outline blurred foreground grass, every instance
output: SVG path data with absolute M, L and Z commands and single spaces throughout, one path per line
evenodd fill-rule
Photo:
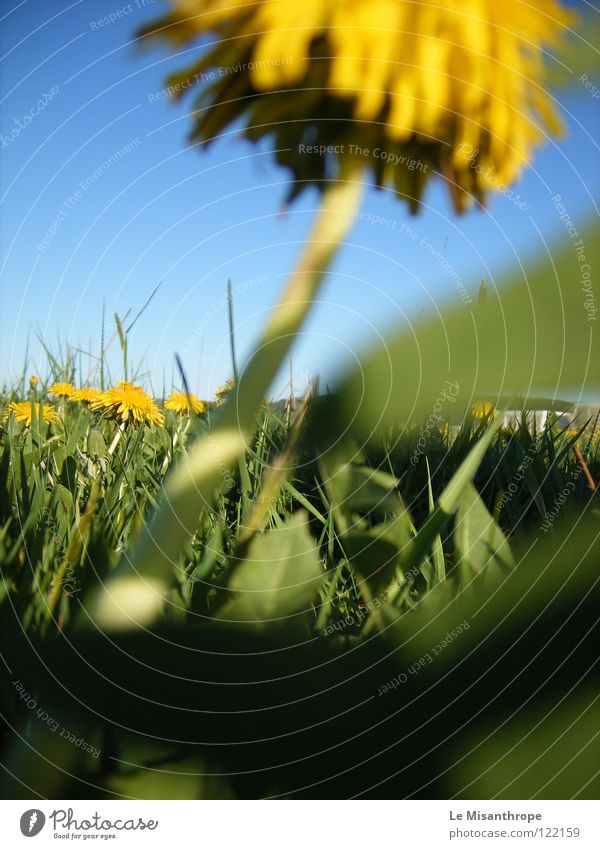
M 504 795 L 598 793 L 591 772 L 595 759 L 590 731 L 598 718 L 585 661 L 598 576 L 597 510 L 572 446 L 579 444 L 594 480 L 600 475 L 599 440 L 593 429 L 551 423 L 538 434 L 522 420 L 509 429 L 492 424 L 493 413 L 425 430 L 426 422 L 379 433 L 363 449 L 350 437 L 323 454 L 315 428 L 326 400 L 316 397 L 294 412 L 287 405 L 263 406 L 242 465 L 227 480 L 176 565 L 167 605 L 153 630 L 106 636 L 90 626 L 85 600 L 117 563 L 153 508 L 168 467 L 184 460 L 187 441 L 210 426 L 210 416 L 187 418 L 167 412 L 165 428 L 127 428 L 111 456 L 107 449 L 117 426 L 78 402 L 65 402 L 58 422 L 22 428 L 9 418 L 2 435 L 1 529 L 4 739 L 5 794 L 73 797 L 106 794 L 179 797 L 307 793 L 343 794 L 454 795 Z M 544 755 L 549 744 L 563 770 L 548 786 Z M 546 518 L 562 491 L 567 495 L 550 525 Z M 583 751 L 576 763 L 567 763 L 579 743 Z M 517 739 L 519 758 L 509 756 Z M 541 705 L 534 687 L 545 691 Z

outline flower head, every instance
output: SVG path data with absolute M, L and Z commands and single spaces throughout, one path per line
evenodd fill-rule
M 228 378 L 222 386 L 218 388 L 215 394 L 215 403 L 217 407 L 222 406 L 229 398 L 235 389 L 236 384 L 234 379 Z
M 371 170 L 377 185 L 390 185 L 416 209 L 425 184 L 434 171 L 446 179 L 456 208 L 462 212 L 473 195 L 481 200 L 488 189 L 505 190 L 530 160 L 532 149 L 548 132 L 558 134 L 560 127 L 551 98 L 545 91 L 544 47 L 554 47 L 576 18 L 555 0 L 466 0 L 462 4 L 447 0 L 308 0 L 300 8 L 295 0 L 172 0 L 172 12 L 142 32 L 146 37 L 170 41 L 178 48 L 197 42 L 198 36 L 211 36 L 214 46 L 199 53 L 197 60 L 168 81 L 175 98 L 197 85 L 202 87 L 194 115 L 193 141 L 211 140 L 240 119 L 245 122 L 247 136 L 254 141 L 270 136 L 279 162 L 291 168 L 296 183 L 292 196 L 310 184 L 336 178 L 343 161 L 353 156 Z
M 105 417 L 116 419 L 119 423 L 142 424 L 161 426 L 164 424 L 164 419 L 153 399 L 140 387 L 127 382 L 120 381 L 117 386 L 101 393 L 97 399 L 91 402 L 91 409 L 104 411 Z
M 55 396 L 63 398 L 71 398 L 75 390 L 72 384 L 67 382 L 56 382 L 48 389 L 48 393 Z
M 207 408 L 206 403 L 193 394 L 188 394 L 181 392 L 171 393 L 171 395 L 165 403 L 165 409 L 169 409 L 179 413 L 188 413 L 193 412 L 199 415 L 203 414 Z
M 474 403 L 472 407 L 472 415 L 476 418 L 482 419 L 490 417 L 494 412 L 494 408 L 492 404 L 488 401 Z
M 82 401 L 88 404 L 98 400 L 102 394 L 101 390 L 85 387 L 74 389 L 72 396 L 72 400 L 77 401 Z
M 31 375 L 29 381 L 30 387 L 32 390 L 36 388 L 39 383 L 39 377 L 36 375 Z
M 59 417 L 57 413 L 52 406 L 48 404 L 34 403 L 28 401 L 24 402 L 11 402 L 8 409 L 4 415 L 5 420 L 12 412 L 17 422 L 24 424 L 28 427 L 32 424 L 32 405 L 34 408 L 34 413 L 37 420 L 49 423 L 57 422 Z

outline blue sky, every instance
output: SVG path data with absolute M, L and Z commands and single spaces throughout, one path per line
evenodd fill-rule
M 187 147 L 189 101 L 174 104 L 158 97 L 168 72 L 182 63 L 159 51 L 143 52 L 132 41 L 137 28 L 163 11 L 161 0 L 53 2 L 13 0 L 3 6 L 1 119 L 2 149 L 2 272 L 0 280 L 0 380 L 11 381 L 21 373 L 28 338 L 31 369 L 45 370 L 45 358 L 37 334 L 55 351 L 59 340 L 98 354 L 103 304 L 107 315 L 107 336 L 113 335 L 113 312 L 136 314 L 160 280 L 163 284 L 130 336 L 131 361 L 143 363 L 142 381 L 159 393 L 178 383 L 173 353 L 180 352 L 191 386 L 207 397 L 231 372 L 225 292 L 228 277 L 233 282 L 237 347 L 241 359 L 248 354 L 310 227 L 319 198 L 309 193 L 284 214 L 280 213 L 288 174 L 276 166 L 266 149 L 251 145 L 233 131 L 202 152 Z M 503 196 L 492 197 L 488 211 L 455 218 L 441 184 L 430 184 L 422 214 L 413 218 L 392 194 L 368 189 L 355 225 L 329 276 L 320 301 L 292 355 L 298 390 L 310 373 L 320 373 L 326 381 L 340 364 L 387 329 L 412 319 L 431 304 L 462 302 L 454 271 L 473 298 L 483 276 L 492 281 L 565 231 L 551 196 L 559 193 L 578 227 L 593 210 L 600 183 L 596 140 L 600 135 L 598 100 L 578 81 L 556 91 L 568 130 L 567 139 L 547 144 L 519 184 L 511 188 L 526 208 Z M 121 378 L 115 342 L 109 356 L 114 379 Z M 99 25 L 100 18 L 120 11 L 114 23 Z M 284 390 L 286 376 L 281 376 L 274 393 Z M 82 356 L 84 374 L 92 360 Z

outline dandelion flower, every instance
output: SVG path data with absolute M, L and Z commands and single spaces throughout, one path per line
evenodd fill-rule
M 165 409 L 169 409 L 179 413 L 188 413 L 193 412 L 199 415 L 203 414 L 207 408 L 206 403 L 194 395 L 181 392 L 171 393 L 171 395 L 165 403 Z
M 32 390 L 36 388 L 39 383 L 39 377 L 36 375 L 31 375 L 29 381 L 30 387 Z
M 233 394 L 236 388 L 236 379 L 228 378 L 222 386 L 218 388 L 215 394 L 215 399 L 214 406 L 221 407 L 228 402 L 230 398 Z M 263 410 L 269 409 L 269 403 L 266 397 L 263 396 L 258 403 Z
M 217 407 L 221 406 L 229 399 L 230 395 L 234 392 L 236 384 L 234 379 L 228 378 L 225 383 L 225 384 L 218 388 L 215 394 L 215 403 Z
M 102 394 L 101 390 L 85 387 L 74 389 L 71 399 L 75 401 L 82 401 L 88 404 L 90 404 L 100 398 Z
M 143 424 L 160 426 L 164 425 L 164 418 L 153 399 L 141 388 L 130 383 L 121 381 L 117 386 L 101 393 L 96 400 L 91 402 L 91 409 L 103 411 L 106 418 L 113 418 L 122 424 Z
M 67 382 L 56 382 L 49 388 L 48 393 L 55 396 L 63 398 L 71 398 L 75 390 L 72 384 Z
M 271 138 L 280 163 L 289 166 L 296 182 L 292 197 L 312 182 L 317 185 L 337 176 L 344 159 L 353 156 L 371 170 L 378 185 L 390 185 L 416 209 L 426 183 L 434 172 L 446 178 L 456 210 L 463 211 L 472 195 L 482 200 L 488 189 L 505 190 L 530 160 L 533 148 L 549 134 L 561 133 L 552 98 L 545 92 L 544 50 L 555 47 L 576 17 L 554 0 L 503 0 L 466 0 L 461 4 L 447 0 L 308 0 L 300 8 L 295 0 L 171 0 L 172 12 L 141 32 L 150 39 L 170 41 L 178 50 L 208 35 L 216 46 L 201 50 L 196 61 L 168 81 L 175 98 L 200 85 L 201 89 L 194 113 L 193 141 L 212 140 L 228 126 L 244 121 L 249 139 Z
M 16 421 L 28 427 L 32 424 L 32 405 L 35 409 L 35 416 L 38 421 L 42 421 L 48 423 L 53 423 L 58 421 L 58 415 L 54 408 L 48 404 L 32 403 L 28 401 L 24 402 L 11 402 L 8 409 L 4 415 L 5 420 L 12 412 L 15 416 Z
M 478 402 L 472 406 L 472 415 L 476 418 L 482 419 L 490 417 L 494 413 L 494 409 L 492 404 L 488 400 L 483 402 Z

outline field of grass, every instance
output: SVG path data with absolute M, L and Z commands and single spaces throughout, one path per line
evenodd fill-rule
M 168 409 L 160 398 L 156 423 L 121 422 L 114 409 L 47 392 L 54 381 L 76 381 L 73 365 L 42 381 L 3 391 L 0 397 L 0 606 L 4 663 L 12 673 L 4 687 L 4 793 L 64 797 L 120 794 L 132 797 L 200 797 L 323 794 L 516 796 L 564 794 L 590 772 L 583 796 L 597 793 L 593 747 L 586 745 L 598 713 L 584 666 L 597 626 L 589 616 L 596 593 L 598 556 L 588 543 L 593 530 L 580 519 L 594 509 L 592 485 L 600 476 L 599 422 L 578 417 L 567 428 L 554 418 L 538 433 L 524 414 L 507 428 L 489 404 L 481 404 L 448 421 L 416 418 L 375 429 L 365 441 L 324 428 L 331 401 L 311 386 L 305 398 L 262 404 L 242 461 L 231 470 L 225 467 L 211 507 L 199 516 L 194 534 L 172 567 L 170 586 L 161 616 L 146 629 L 107 633 L 93 620 L 97 593 L 122 559 L 128 559 L 157 504 L 168 470 L 188 461 L 188 447 L 209 432 L 221 406 L 236 402 L 227 392 L 199 414 Z M 528 708 L 527 693 L 543 685 L 547 709 Z M 547 757 L 553 758 L 550 784 L 545 785 Z M 134 597 L 125 615 L 137 620 Z M 521 740 L 518 757 L 503 757 Z M 553 557 L 568 541 L 568 557 Z M 575 769 L 571 755 L 584 744 Z M 505 729 L 488 737 L 487 726 Z

